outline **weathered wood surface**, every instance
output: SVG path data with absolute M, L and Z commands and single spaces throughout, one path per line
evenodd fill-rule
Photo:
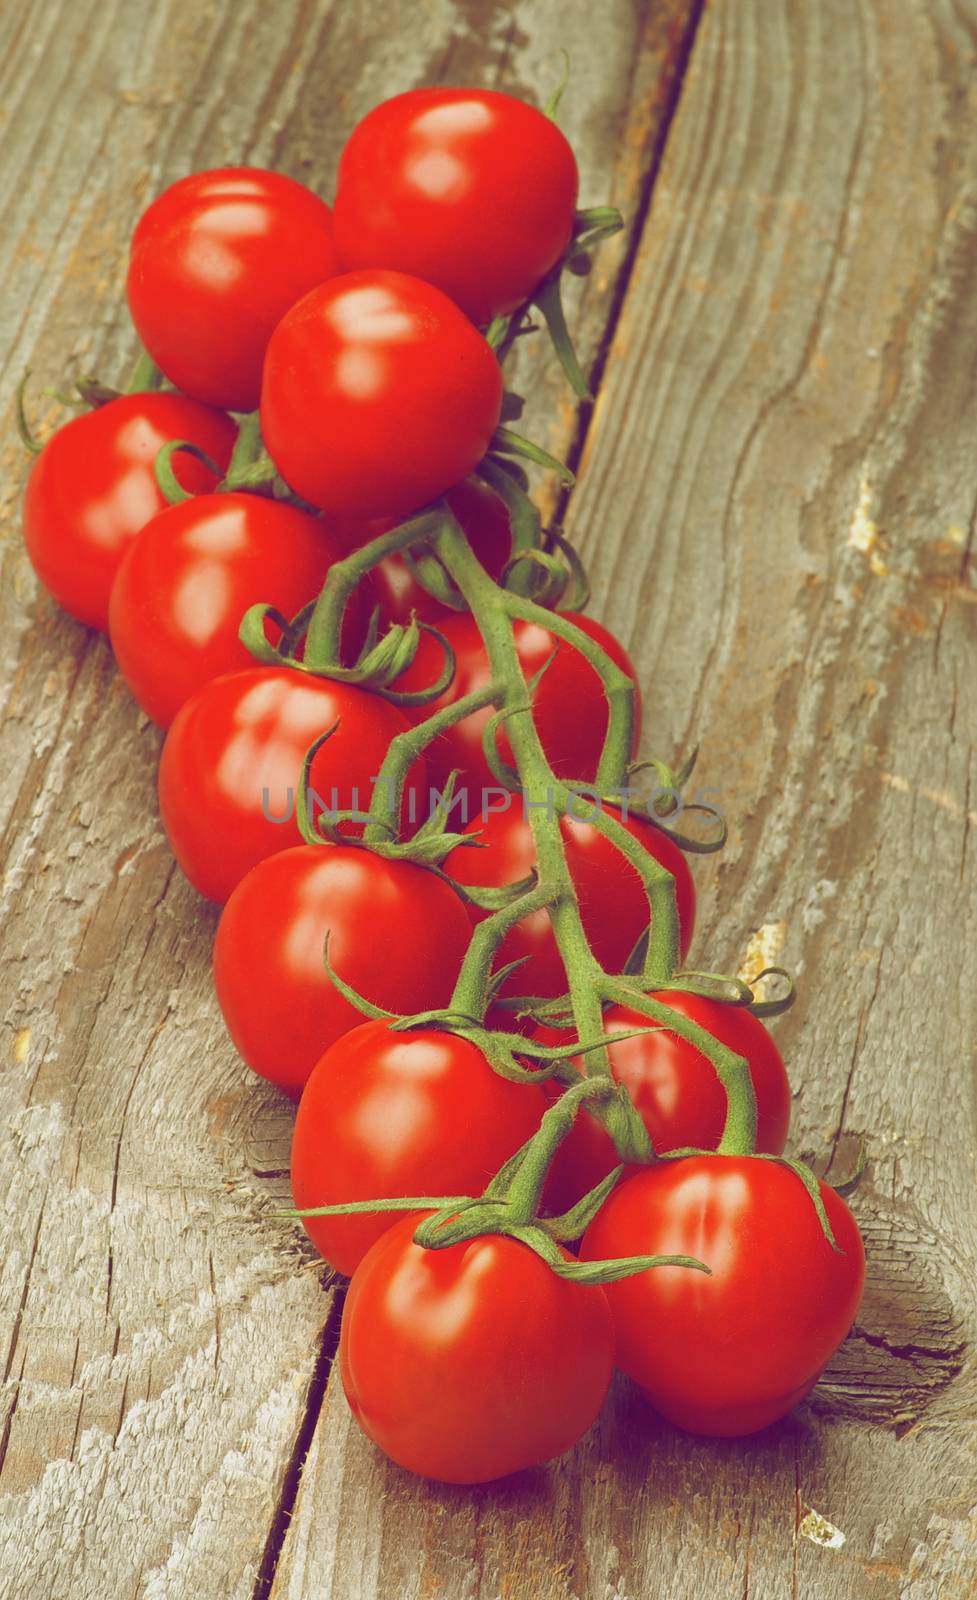
M 971 138 L 977 8 L 906 0 L 715 0 L 710 7 L 528 3 L 365 7 L 320 3 L 45 4 L 0 7 L 3 400 L 28 362 L 50 383 L 68 359 L 116 376 L 131 350 L 120 299 L 126 235 L 145 197 L 186 168 L 245 158 L 327 185 L 345 126 L 379 96 L 412 82 L 474 79 L 532 92 L 567 43 L 576 67 L 565 123 L 583 153 L 586 199 L 604 198 L 608 170 L 639 231 L 610 249 L 584 290 L 584 348 L 603 378 L 597 409 L 577 419 L 551 378 L 527 374 L 535 403 L 559 407 L 549 441 L 582 447 L 584 470 L 567 522 L 590 558 L 597 610 L 630 640 L 648 693 L 649 744 L 667 756 L 699 739 L 702 782 L 720 789 L 732 832 L 722 865 L 702 863 L 697 965 L 735 965 L 761 948 L 799 971 L 802 999 L 778 1027 L 796 1088 L 795 1148 L 845 1162 L 864 1133 L 871 1160 L 857 1208 L 868 1235 L 871 1283 L 857 1329 L 809 1406 L 753 1443 L 703 1444 L 663 1426 L 621 1389 L 595 1432 L 559 1466 L 476 1492 L 427 1488 L 384 1463 L 354 1430 L 328 1368 L 336 1309 L 302 1243 L 270 1214 L 284 1190 L 289 1116 L 233 1059 L 209 994 L 208 947 L 214 920 L 172 868 L 153 811 L 155 735 L 125 699 L 105 648 L 38 597 L 16 539 L 21 456 L 8 436 L 3 463 L 3 869 L 5 985 L 2 1307 L 8 1341 L 0 1406 L 0 1596 L 311 1600 L 427 1596 L 548 1600 L 747 1595 L 769 1600 L 928 1600 L 974 1592 L 977 1483 L 973 1365 L 977 1208 L 974 1191 L 975 889 L 975 466 L 977 156 Z M 846 1533 L 842 1550 L 820 1549 L 797 1530 L 812 1505 Z

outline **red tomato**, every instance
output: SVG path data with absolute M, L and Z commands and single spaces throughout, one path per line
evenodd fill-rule
M 276 324 L 296 301 L 339 269 L 329 208 L 303 184 L 277 173 L 245 166 L 194 173 L 179 180 L 150 205 L 137 225 L 132 241 L 127 291 L 133 322 L 147 351 L 173 384 L 199 399 L 244 413 L 258 406 L 264 353 Z
M 301 1097 L 292 1144 L 291 1178 L 297 1208 L 406 1195 L 480 1194 L 509 1157 L 535 1132 L 548 1103 L 538 1086 L 511 1082 L 496 1073 L 476 1045 L 450 1032 L 436 1030 L 392 1031 L 387 1023 L 370 1021 L 352 1030 L 330 1047 L 314 1069 Z M 304 1225 L 320 1253 L 338 1270 L 350 1275 L 372 1244 L 397 1218 L 396 1212 L 375 1215 L 304 1218 Z
M 113 585 L 109 613 L 110 638 L 120 668 L 137 702 L 157 724 L 167 728 L 182 705 L 198 688 L 223 673 L 255 665 L 238 636 L 239 624 L 250 605 L 270 603 L 289 619 L 319 592 L 331 564 L 345 553 L 320 520 L 265 497 L 243 492 L 198 496 L 173 506 L 154 519 L 131 546 Z M 354 658 L 365 633 L 362 602 L 357 592 L 348 607 L 344 623 L 344 644 L 348 660 Z
M 464 478 L 484 455 L 498 422 L 502 396 L 501 368 L 487 342 L 445 295 L 422 280 L 394 272 L 357 272 L 340 276 L 312 291 L 284 316 L 268 344 L 261 400 L 261 424 L 266 445 L 282 476 L 304 499 L 331 513 L 361 519 L 404 516 L 427 503 Z
M 596 956 L 607 972 L 620 972 L 648 924 L 648 899 L 635 870 L 603 835 L 585 821 L 564 817 L 560 822 L 567 862 L 577 893 L 584 929 Z M 527 878 L 536 861 L 530 826 L 525 817 L 522 796 L 513 795 L 510 809 L 478 817 L 465 831 L 483 847 L 458 846 L 445 858 L 444 870 L 460 884 L 500 886 Z M 567 981 L 547 912 L 541 911 L 523 920 L 508 933 L 499 950 L 497 965 L 528 956 L 526 964 L 505 981 L 501 993 L 554 997 L 566 992 Z M 638 816 L 623 817 L 607 808 L 675 878 L 680 934 L 680 954 L 684 960 L 692 935 L 695 911 L 695 887 L 683 854 L 664 832 Z M 488 913 L 472 912 L 477 920 Z
M 658 1153 L 685 1147 L 716 1149 L 723 1132 L 727 1101 L 722 1085 L 707 1057 L 678 1035 L 661 1029 L 609 1046 L 608 1055 L 613 1076 L 626 1087 Z M 767 1028 L 745 1008 L 678 991 L 660 991 L 652 997 L 705 1028 L 712 1035 L 748 1060 L 757 1104 L 756 1150 L 780 1155 L 785 1146 L 792 1098 L 783 1060 Z M 607 1131 L 583 1108 L 550 1168 L 546 1201 L 557 1212 L 570 1208 L 620 1163 Z M 614 1004 L 603 1014 L 606 1033 L 655 1026 L 649 1017 L 630 1007 Z M 539 1028 L 537 1037 L 550 1044 L 568 1037 L 557 1030 Z
M 179 395 L 154 392 L 122 396 L 68 422 L 43 446 L 28 479 L 24 507 L 24 541 L 36 573 L 61 606 L 80 621 L 103 630 L 107 627 L 110 590 L 124 555 L 139 531 L 168 505 L 154 478 L 153 463 L 163 445 L 178 438 L 193 442 L 223 469 L 228 465 L 236 434 L 234 423 L 222 413 Z M 181 486 L 194 494 L 215 487 L 214 475 L 187 453 L 178 453 L 172 463 Z
M 528 1246 L 505 1236 L 488 1236 L 434 1251 L 411 1242 L 417 1219 L 411 1216 L 388 1229 L 369 1251 L 351 1280 L 344 1311 L 339 1352 L 342 1381 L 353 1415 L 365 1433 L 398 1464 L 421 1476 L 457 1483 L 485 1482 L 546 1461 L 571 1447 L 593 1423 L 606 1396 L 614 1360 L 613 1329 L 604 1290 L 559 1278 Z
M 335 211 L 336 238 L 347 267 L 385 267 L 413 273 L 445 290 L 477 324 L 509 311 L 525 300 L 558 260 L 570 240 L 578 189 L 577 167 L 571 146 L 555 124 L 532 106 L 498 91 L 467 88 L 427 88 L 400 94 L 376 107 L 354 129 L 340 160 Z
M 608 722 L 607 702 L 598 674 L 582 654 L 566 642 L 559 643 L 555 636 L 537 623 L 517 621 L 514 630 L 520 665 L 528 682 L 553 655 L 532 697 L 534 719 L 544 750 L 556 775 L 570 782 L 589 783 L 595 778 Z M 452 815 L 466 822 L 483 808 L 485 790 L 499 790 L 483 754 L 482 734 L 493 712 L 489 708 L 468 717 L 438 737 L 427 749 L 432 784 L 441 790 L 453 768 L 461 773 L 456 793 L 465 796 Z M 456 672 L 446 692 L 425 705 L 408 709 L 408 715 L 416 722 L 489 682 L 490 674 L 487 654 L 474 618 L 468 613 L 458 613 L 438 624 L 456 654 Z M 425 635 L 410 667 L 397 680 L 397 689 L 418 690 L 434 681 L 443 664 L 443 651 L 434 639 Z M 566 617 L 599 645 L 634 680 L 636 671 L 623 647 L 605 627 L 585 616 L 568 613 Z M 513 764 L 511 746 L 503 728 L 496 739 L 502 760 Z M 637 749 L 640 719 L 640 696 L 632 746 Z
M 864 1251 L 857 1226 L 844 1200 L 823 1182 L 819 1189 L 841 1254 L 834 1251 L 825 1237 L 811 1199 L 797 1175 L 781 1164 L 752 1157 L 703 1156 L 664 1161 L 625 1180 L 611 1195 L 587 1231 L 580 1253 L 583 1260 L 648 1253 L 689 1255 L 706 1263 L 712 1276 L 682 1267 L 657 1267 L 605 1287 L 617 1330 L 617 1364 L 643 1388 L 652 1404 L 666 1419 L 692 1432 L 724 1436 L 753 1432 L 784 1415 L 809 1391 L 852 1324 L 859 1303 L 864 1275 Z
M 512 553 L 511 525 L 504 503 L 490 488 L 470 478 L 449 490 L 444 498 L 461 525 L 473 550 L 492 577 L 498 581 Z M 421 620 L 440 626 L 443 621 L 458 614 L 454 610 L 442 604 L 416 580 L 403 556 L 395 553 L 377 564 L 361 587 L 368 595 L 370 604 L 379 606 L 381 628 L 409 622 L 412 612 Z M 396 525 L 389 520 L 367 525 L 332 524 L 348 551 L 356 549 Z
M 220 920 L 214 947 L 214 975 L 218 1000 L 233 1041 L 250 1067 L 297 1099 L 316 1062 L 337 1039 L 362 1022 L 362 1016 L 334 986 L 323 964 L 324 941 L 329 933 L 329 960 L 340 977 L 376 1004 L 403 1015 L 448 1004 L 471 934 L 470 920 L 460 899 L 438 875 L 412 863 L 388 860 L 356 846 L 299 846 L 268 857 L 245 877 L 230 898 Z
M 312 743 L 338 721 L 337 730 L 317 754 L 310 773 L 310 788 L 324 809 L 367 809 L 389 741 L 408 724 L 397 708 L 363 689 L 306 675 L 295 669 L 257 667 L 227 674 L 204 685 L 179 711 L 165 740 L 159 771 L 159 798 L 162 821 L 177 860 L 194 886 L 207 897 L 223 903 L 249 869 L 267 856 L 301 842 L 294 811 L 305 756 Z M 405 811 L 419 819 L 427 803 L 424 762 L 421 757 L 405 790 Z

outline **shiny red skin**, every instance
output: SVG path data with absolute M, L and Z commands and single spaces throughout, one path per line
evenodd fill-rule
M 511 1082 L 495 1072 L 475 1044 L 448 1032 L 433 1029 L 393 1032 L 387 1023 L 370 1021 L 348 1033 L 328 1049 L 314 1069 L 301 1097 L 290 1156 L 293 1194 L 298 1208 L 405 1195 L 480 1194 L 506 1161 L 534 1133 L 549 1102 L 537 1085 Z M 320 1253 L 340 1272 L 351 1274 L 369 1248 L 398 1218 L 398 1212 L 373 1215 L 303 1218 L 304 1226 Z
M 79 621 L 99 629 L 107 629 L 110 592 L 118 570 L 133 539 L 168 503 L 154 480 L 153 461 L 166 443 L 180 438 L 193 442 L 223 469 L 227 467 L 236 436 L 235 424 L 223 413 L 180 395 L 149 392 L 122 396 L 69 421 L 52 436 L 35 461 L 26 488 L 23 518 L 25 546 L 37 575 L 59 604 Z M 186 452 L 174 457 L 173 467 L 181 486 L 195 494 L 215 487 L 214 474 Z
M 677 1034 L 661 1029 L 609 1046 L 608 1056 L 613 1077 L 626 1087 L 658 1154 L 685 1147 L 716 1149 L 722 1135 L 726 1112 L 726 1094 L 707 1057 Z M 660 991 L 651 996 L 696 1023 L 748 1060 L 757 1104 L 756 1150 L 780 1155 L 785 1147 L 791 1108 L 791 1092 L 783 1061 L 767 1028 L 746 1009 L 681 991 Z M 547 1202 L 556 1213 L 571 1207 L 620 1163 L 609 1134 L 583 1109 L 553 1161 L 547 1184 Z M 655 1026 L 649 1017 L 632 1008 L 616 1004 L 605 1011 L 604 1024 L 607 1033 Z M 558 1043 L 567 1037 L 552 1029 L 539 1028 L 536 1036 L 546 1043 Z
M 297 1100 L 316 1063 L 336 1040 L 361 1024 L 364 1018 L 333 985 L 323 963 L 324 940 L 329 936 L 329 959 L 336 973 L 366 998 L 391 1011 L 405 1013 L 442 1006 L 448 1002 L 470 938 L 471 926 L 465 907 L 448 885 L 433 872 L 412 863 L 388 860 L 355 846 L 301 845 L 266 858 L 244 878 L 229 899 L 219 923 L 213 957 L 216 992 L 229 1033 L 248 1066 Z
M 113 585 L 109 609 L 109 634 L 119 667 L 140 707 L 161 727 L 167 728 L 184 702 L 207 682 L 224 673 L 253 666 L 255 661 L 238 637 L 241 620 L 251 605 L 267 602 L 289 619 L 318 594 L 331 565 L 346 553 L 320 520 L 264 496 L 242 493 L 200 495 L 171 507 L 152 520 L 129 549 Z M 363 606 L 358 592 L 352 598 L 344 620 L 344 654 L 351 660 L 365 637 Z
M 419 1475 L 450 1483 L 480 1483 L 544 1463 L 571 1447 L 592 1426 L 608 1390 L 614 1359 L 613 1329 L 604 1290 L 562 1279 L 526 1245 L 505 1236 L 487 1236 L 434 1251 L 411 1242 L 417 1219 L 412 1216 L 391 1226 L 373 1246 L 353 1275 L 344 1307 L 339 1354 L 342 1382 L 352 1412 L 363 1431 L 396 1463 Z
M 261 425 L 265 443 L 282 476 L 306 501 L 332 514 L 365 520 L 408 515 L 463 479 L 485 453 L 499 419 L 502 395 L 501 369 L 485 339 L 441 291 L 419 279 L 394 272 L 356 272 L 339 276 L 311 291 L 282 318 L 267 347 L 261 399 Z
M 549 630 L 534 622 L 516 621 L 514 633 L 520 665 L 528 682 L 553 655 L 532 697 L 535 724 L 546 756 L 558 778 L 587 785 L 595 777 L 607 729 L 608 707 L 599 675 L 583 654 L 563 640 L 553 657 L 557 639 Z M 483 807 L 483 790 L 500 788 L 486 761 L 482 746 L 482 732 L 493 714 L 493 707 L 469 716 L 439 736 L 427 749 L 431 783 L 442 790 L 453 768 L 460 772 L 456 794 L 465 796 L 465 809 L 459 804 L 452 816 L 469 822 Z M 473 616 L 458 612 L 438 625 L 455 652 L 456 668 L 452 682 L 440 696 L 422 706 L 409 708 L 408 715 L 416 722 L 489 682 L 490 673 L 486 649 Z M 425 635 L 410 667 L 397 680 L 398 689 L 415 690 L 434 682 L 443 665 L 443 652 L 434 638 Z M 634 680 L 636 671 L 623 647 L 605 627 L 588 617 L 568 612 L 565 619 L 577 625 Z M 514 762 L 509 741 L 503 728 L 496 738 L 502 761 Z M 632 753 L 636 752 L 640 726 L 640 699 L 638 695 Z
M 620 972 L 648 923 L 648 899 L 635 870 L 597 829 L 585 821 L 564 817 L 560 823 L 569 870 L 576 888 L 584 928 L 596 956 L 607 972 Z M 478 817 L 464 831 L 483 847 L 457 846 L 444 861 L 444 870 L 460 884 L 499 886 L 526 878 L 535 865 L 535 851 L 521 796 L 512 795 L 510 809 Z M 566 993 L 567 981 L 547 912 L 536 912 L 512 928 L 499 949 L 497 965 L 527 956 L 526 964 L 504 981 L 502 995 L 534 995 L 552 997 Z M 681 955 L 684 960 L 691 940 L 695 914 L 695 887 L 683 854 L 662 830 L 636 816 L 623 817 L 608 807 L 634 838 L 674 875 L 678 905 Z M 476 920 L 487 914 L 472 910 Z
M 355 127 L 340 158 L 334 220 L 340 253 L 346 267 L 386 267 L 416 274 L 444 290 L 478 324 L 523 302 L 560 258 L 570 239 L 578 191 L 578 171 L 571 147 L 554 122 L 526 103 L 498 91 L 467 88 L 426 88 L 397 95 L 376 107 Z
M 339 270 L 330 209 L 311 190 L 291 178 L 258 168 L 232 167 L 195 173 L 178 180 L 150 205 L 139 221 L 132 240 L 127 291 L 133 322 L 146 349 L 172 383 L 194 397 L 243 413 L 258 406 L 265 349 L 275 326 L 297 300 Z
M 780 1418 L 808 1393 L 850 1328 L 858 1308 L 864 1276 L 864 1251 L 856 1223 L 844 1200 L 823 1182 L 818 1187 L 841 1254 L 833 1250 L 823 1233 L 813 1203 L 799 1177 L 782 1164 L 753 1157 L 700 1156 L 663 1162 L 626 1179 L 612 1194 L 586 1232 L 580 1252 L 584 1260 L 645 1253 L 689 1255 L 706 1263 L 712 1275 L 679 1267 L 657 1267 L 605 1287 L 617 1329 L 617 1364 L 642 1387 L 653 1406 L 671 1422 L 692 1432 L 726 1437 L 753 1432 Z
M 181 706 L 164 743 L 159 772 L 159 801 L 162 820 L 173 852 L 190 881 L 206 897 L 223 903 L 248 871 L 264 858 L 301 842 L 294 811 L 284 820 L 299 789 L 304 759 L 311 744 L 337 722 L 336 730 L 317 754 L 310 773 L 310 788 L 329 809 L 367 809 L 380 766 L 391 740 L 408 725 L 396 707 L 358 687 L 311 677 L 291 668 L 253 667 L 212 680 Z M 413 768 L 405 792 L 405 804 L 420 818 L 428 796 L 422 757 Z
M 490 488 L 474 479 L 468 479 L 448 491 L 444 498 L 461 525 L 471 547 L 487 571 L 498 581 L 511 555 L 512 535 L 508 514 L 502 501 Z M 415 579 L 403 555 L 395 553 L 379 563 L 360 587 L 369 594 L 369 604 L 378 606 L 380 627 L 409 623 L 412 612 L 420 620 L 439 626 L 458 612 L 441 603 Z M 367 525 L 336 524 L 336 532 L 348 550 L 354 550 L 395 526 L 387 520 Z

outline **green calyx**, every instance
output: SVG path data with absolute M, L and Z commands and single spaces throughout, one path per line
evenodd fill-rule
M 43 392 L 70 409 L 80 411 L 97 408 L 121 397 L 123 393 L 131 395 L 160 389 L 163 381 L 162 373 L 145 352 L 141 352 L 124 391 L 108 385 L 92 375 L 81 375 L 73 380 L 74 393 L 49 390 Z M 39 454 L 43 446 L 34 435 L 26 417 L 25 396 L 31 372 L 26 369 L 15 392 L 15 420 L 21 443 L 33 454 Z
M 567 465 L 532 441 L 504 425 L 499 425 L 493 437 L 489 453 L 499 456 L 521 458 L 556 474 L 564 486 L 573 487 L 576 477 Z
M 552 1077 L 567 1085 L 578 1087 L 582 1076 L 574 1063 L 595 1052 L 605 1052 L 609 1045 L 660 1030 L 643 1026 L 600 1033 L 588 1042 L 577 1038 L 556 1046 L 487 1025 L 483 1017 L 492 997 L 492 986 L 482 989 L 473 986 L 474 963 L 464 965 L 448 1006 L 411 1014 L 398 1014 L 376 1004 L 342 979 L 331 964 L 328 933 L 324 942 L 323 963 L 331 982 L 350 1005 L 368 1020 L 387 1022 L 392 1032 L 439 1030 L 461 1036 L 481 1051 L 494 1071 L 510 1081 L 539 1085 Z M 634 1112 L 625 1090 L 603 1073 L 601 1080 L 615 1090 L 596 1105 L 594 1114 L 605 1121 L 604 1113 L 611 1105 L 611 1120 L 624 1129 L 622 1159 L 639 1165 L 655 1158 L 645 1128 Z M 615 1114 L 613 1102 L 620 1101 L 624 1114 Z
M 308 651 L 300 652 L 303 630 L 310 618 L 310 608 L 306 607 L 295 619 L 288 620 L 272 606 L 260 604 L 249 608 L 240 624 L 239 637 L 252 656 L 262 664 L 289 668 L 307 674 L 374 690 L 393 703 L 404 706 L 424 704 L 442 694 L 453 678 L 455 669 L 454 653 L 447 639 L 437 628 L 412 616 L 408 624 L 394 624 L 380 637 L 372 627 L 355 663 L 349 666 L 333 663 L 326 664 Z M 414 660 L 424 633 L 436 640 L 442 654 L 442 663 L 438 674 L 424 690 L 400 691 L 392 687 Z M 268 636 L 268 624 L 279 632 L 278 643 L 272 643 Z
M 74 393 L 51 389 L 41 391 L 44 395 L 57 401 L 63 406 L 77 412 L 95 409 L 121 397 L 123 391 L 107 385 L 91 375 L 83 375 L 73 380 Z M 31 369 L 26 369 L 15 391 L 15 422 L 21 443 L 33 455 L 39 454 L 44 447 L 34 434 L 26 415 L 25 401 L 26 389 L 31 376 Z M 144 355 L 136 365 L 136 373 L 148 374 L 150 370 L 161 381 L 161 374 Z M 158 383 L 145 381 L 134 386 L 131 382 L 125 393 L 136 393 L 141 389 L 158 388 Z
M 308 674 L 369 689 L 402 708 L 423 705 L 441 696 L 455 675 L 455 660 L 451 645 L 439 629 L 412 616 L 408 624 L 393 624 L 380 636 L 375 612 L 365 641 L 355 662 L 347 665 L 342 659 L 341 640 L 346 608 L 360 581 L 386 557 L 424 544 L 439 525 L 444 511 L 435 506 L 371 541 L 332 566 L 319 597 L 290 621 L 268 604 L 253 605 L 242 620 L 239 635 L 249 652 L 263 664 L 283 666 Z M 442 655 L 440 671 L 423 689 L 411 690 L 396 689 L 396 682 L 414 661 L 424 634 L 436 640 Z M 424 738 L 425 744 L 444 726 L 478 706 L 471 706 L 460 712 L 447 708 L 447 719 Z M 275 643 L 268 638 L 268 624 L 280 634 Z
M 296 503 L 264 449 L 261 438 L 259 413 L 255 411 L 242 417 L 226 474 L 206 453 L 188 440 L 169 440 L 160 450 L 154 462 L 154 472 L 159 489 L 169 504 L 179 504 L 193 496 L 181 486 L 173 467 L 174 457 L 182 453 L 189 454 L 206 466 L 216 480 L 213 492 L 222 493 L 247 491 L 268 494 Z M 141 389 L 154 386 L 142 383 Z
M 562 282 L 565 271 L 581 277 L 590 271 L 593 251 L 599 243 L 621 230 L 624 225 L 621 213 L 614 207 L 605 206 L 576 211 L 570 238 L 564 253 L 523 304 L 510 314 L 496 317 L 486 331 L 486 338 L 501 362 L 505 360 L 515 340 L 532 328 L 531 314 L 534 309 L 540 312 L 561 367 L 578 399 L 589 400 L 593 398 L 578 359 L 568 327 L 563 303 Z M 566 76 L 547 104 L 546 115 L 555 121 L 558 104 L 568 80 Z
M 569 1132 L 576 1113 L 585 1104 L 592 1110 L 618 1092 L 610 1080 L 579 1080 L 544 1114 L 538 1132 L 506 1163 L 481 1196 L 402 1197 L 287 1211 L 287 1216 L 334 1216 L 405 1211 L 428 1211 L 414 1233 L 415 1242 L 429 1249 L 443 1249 L 488 1235 L 512 1237 L 534 1251 L 560 1276 L 584 1284 L 599 1285 L 663 1265 L 679 1266 L 708 1273 L 708 1268 L 695 1258 L 684 1256 L 640 1256 L 583 1263 L 567 1257 L 560 1244 L 581 1236 L 619 1179 L 624 1167 L 618 1168 L 568 1212 L 554 1218 L 540 1217 L 539 1210 L 548 1168 L 559 1145 Z
M 642 818 L 665 834 L 684 852 L 700 854 L 714 853 L 725 846 L 728 831 L 725 819 L 717 807 L 699 799 L 687 800 L 683 793 L 695 766 L 699 750 L 695 747 L 688 758 L 675 770 L 659 758 L 652 757 L 630 763 L 627 770 L 629 814 Z M 703 836 L 691 833 L 677 825 L 677 818 L 690 813 L 707 818 L 709 831 Z M 643 800 L 636 798 L 633 792 L 633 781 L 646 772 L 653 772 L 657 780 L 657 787 Z M 610 804 L 614 804 L 615 794 L 607 793 L 603 796 Z

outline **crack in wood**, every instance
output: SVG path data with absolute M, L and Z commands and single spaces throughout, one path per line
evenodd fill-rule
M 662 166 L 670 132 L 677 112 L 706 0 L 693 0 L 684 30 L 670 67 L 663 79 L 663 109 L 656 129 L 633 217 L 628 228 L 628 241 L 621 266 L 616 277 L 588 376 L 588 386 L 592 394 L 598 394 L 608 362 L 650 212 L 655 188 Z M 583 456 L 594 413 L 594 400 L 583 400 L 578 407 L 575 431 L 566 454 L 566 463 L 572 472 L 576 472 Z M 560 492 L 553 521 L 557 526 L 563 523 L 573 490 L 572 486 Z
M 883 1201 L 884 1210 L 875 1208 L 879 1201 L 867 1194 L 860 1210 L 860 1222 L 866 1239 L 867 1261 L 866 1287 L 857 1320 L 847 1340 L 829 1366 L 812 1400 L 816 1409 L 827 1409 L 892 1428 L 897 1434 L 916 1421 L 956 1384 L 967 1371 L 969 1343 L 946 1284 L 953 1265 L 942 1242 L 931 1237 L 921 1218 L 908 1207 Z M 960 1405 L 948 1398 L 941 1406 L 941 1414 L 966 1410 L 972 1385 L 964 1383 Z
M 3 1374 L 0 1383 L 5 1384 L 9 1378 L 13 1366 L 29 1292 L 32 1274 L 37 1254 L 46 1201 L 46 1194 L 42 1198 L 34 1231 L 31 1249 L 26 1268 L 22 1291 L 11 1333 Z M 2 1456 L 0 1456 L 0 1467 L 2 1467 Z
M 861 1052 L 867 1020 L 880 992 L 883 949 L 880 947 L 875 969 L 875 976 L 872 990 L 865 1004 L 861 1007 L 853 1041 L 850 1063 L 842 1096 L 837 1125 L 832 1139 L 829 1159 L 827 1165 L 826 1172 L 831 1172 L 838 1152 L 839 1143 L 845 1133 L 845 1122 L 851 1097 L 852 1085 L 856 1068 Z
M 318 1422 L 338 1345 L 346 1288 L 337 1286 L 329 1313 L 321 1335 L 317 1357 L 307 1391 L 301 1420 L 283 1477 L 279 1495 L 271 1516 L 270 1526 L 251 1600 L 269 1600 L 276 1573 L 301 1483 L 304 1466 Z
M 897 1346 L 881 1334 L 874 1334 L 856 1325 L 851 1331 L 849 1338 L 862 1341 L 873 1347 L 881 1349 L 896 1359 L 910 1361 L 931 1359 L 938 1361 L 947 1366 L 951 1377 L 956 1375 L 963 1369 L 963 1357 L 967 1349 L 966 1341 L 944 1346 L 923 1344 L 912 1342 Z M 953 1364 L 954 1357 L 961 1358 Z

